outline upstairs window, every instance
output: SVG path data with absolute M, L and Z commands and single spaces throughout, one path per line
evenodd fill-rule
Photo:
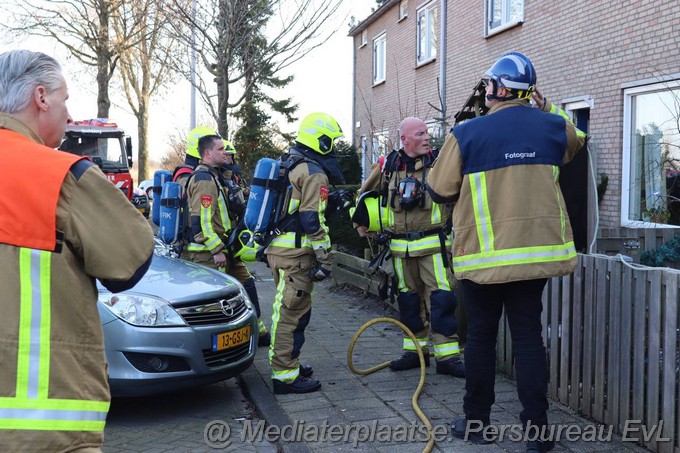
M 404 19 L 408 16 L 408 0 L 402 0 L 399 5 L 399 21 L 403 20 Z
M 436 33 L 437 11 L 435 8 L 435 2 L 432 2 L 417 11 L 417 65 L 422 64 L 430 61 L 436 59 L 436 54 L 437 38 Z
M 485 29 L 486 35 L 492 34 L 503 30 L 520 23 L 524 21 L 524 0 L 486 0 L 486 20 Z
M 363 30 L 361 33 L 361 42 L 360 46 L 362 47 L 367 44 L 367 30 Z
M 383 34 L 374 39 L 373 44 L 373 85 L 378 84 L 385 81 L 386 70 L 386 35 Z

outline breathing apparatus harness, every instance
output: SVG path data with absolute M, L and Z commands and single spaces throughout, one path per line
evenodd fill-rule
M 422 176 L 420 180 L 413 176 L 408 174 L 409 170 L 415 173 L 415 159 L 404 156 L 398 151 L 392 151 L 386 158 L 381 173 L 385 178 L 381 194 L 387 195 L 390 191 L 390 206 L 393 210 L 396 209 L 395 202 L 395 198 L 399 196 L 399 202 L 403 210 L 408 211 L 412 210 L 416 206 L 423 207 L 425 202 L 425 187 L 426 169 L 434 160 L 432 153 L 426 155 L 422 157 L 423 161 Z M 395 172 L 397 176 L 397 183 L 394 188 L 390 190 L 389 188 L 391 177 Z M 399 174 L 399 170 L 407 170 L 407 176 L 401 180 Z M 382 206 L 386 207 L 387 196 L 383 197 Z
M 402 151 L 393 151 L 385 159 L 384 165 L 381 171 L 381 181 L 384 177 L 379 194 L 381 206 L 386 208 L 388 195 L 391 209 L 395 209 L 395 198 L 399 197 L 399 204 L 404 211 L 409 211 L 418 206 L 422 208 L 425 204 L 426 180 L 426 169 L 432 165 L 437 155 L 435 151 L 422 156 L 422 175 L 420 180 L 409 174 L 409 170 L 415 174 L 415 164 L 417 159 L 402 155 Z M 391 239 L 403 239 L 411 241 L 421 239 L 427 236 L 437 234 L 440 239 L 442 256 L 445 268 L 449 265 L 447 255 L 446 245 L 447 231 L 451 230 L 449 218 L 443 227 L 421 231 L 402 233 L 385 232 L 382 226 L 381 211 L 378 210 L 381 233 L 376 238 L 379 245 L 384 245 L 388 246 Z M 390 190 L 390 181 L 395 172 L 398 178 L 394 188 Z M 407 170 L 407 176 L 400 179 L 399 171 Z M 385 260 L 382 252 L 374 259 Z
M 302 245 L 302 238 L 304 234 L 297 210 L 291 214 L 287 212 L 292 194 L 292 188 L 289 178 L 290 173 L 298 164 L 307 163 L 320 167 L 329 179 L 329 183 L 333 189 L 333 196 L 340 205 L 344 205 L 348 196 L 345 190 L 337 189 L 335 183 L 344 184 L 344 178 L 335 154 L 333 153 L 322 156 L 301 144 L 296 144 L 288 153 L 279 158 L 281 167 L 277 181 L 270 185 L 280 194 L 274 207 L 271 223 L 268 227 L 266 232 L 258 238 L 259 247 L 256 260 L 262 262 L 267 262 L 265 251 L 274 238 L 286 232 L 295 232 L 295 247 L 299 249 Z

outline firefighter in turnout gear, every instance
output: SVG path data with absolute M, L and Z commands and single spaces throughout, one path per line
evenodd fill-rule
M 373 220 L 353 218 L 358 233 L 363 237 L 375 232 L 369 232 L 369 225 L 375 225 L 390 237 L 389 250 L 392 255 L 398 284 L 399 319 L 413 332 L 425 354 L 425 363 L 429 366 L 429 341 L 431 335 L 437 373 L 460 377 L 465 376 L 465 367 L 461 360 L 457 332 L 457 322 L 455 314 L 457 303 L 453 285 L 453 277 L 449 264 L 448 253 L 451 231 L 448 221 L 452 205 L 435 203 L 425 191 L 425 179 L 433 164 L 435 158 L 430 147 L 428 130 L 424 121 L 413 117 L 403 119 L 399 129 L 403 148 L 399 151 L 394 151 L 374 165 L 369 176 L 360 189 L 359 194 L 379 193 L 377 204 L 374 197 L 364 198 L 372 201 L 371 206 L 377 208 L 379 212 L 369 212 Z M 403 356 L 390 362 L 390 369 L 397 371 L 419 367 L 419 360 L 414 342 L 405 334 L 403 341 Z
M 2 289 L 0 327 L 0 450 L 4 452 L 54 452 L 77 451 L 100 452 L 110 399 L 104 350 L 104 337 L 97 306 L 98 291 L 95 278 L 109 291 L 119 292 L 133 287 L 143 276 L 151 262 L 154 247 L 153 234 L 148 222 L 92 162 L 82 157 L 54 150 L 61 142 L 67 122 L 71 120 L 66 104 L 68 90 L 59 63 L 44 53 L 16 50 L 0 54 L 0 146 L 4 165 L 9 169 L 0 180 L 0 285 Z
M 217 135 L 205 135 L 198 139 L 197 147 L 201 161 L 186 183 L 186 188 L 191 226 L 191 241 L 182 252 L 181 258 L 208 266 L 228 274 L 237 279 L 244 287 L 251 301 L 255 307 L 258 318 L 259 346 L 269 346 L 270 335 L 261 319 L 261 313 L 258 294 L 255 285 L 255 279 L 251 275 L 242 260 L 234 256 L 227 246 L 230 245 L 228 239 L 233 229 L 237 227 L 228 210 L 228 189 L 220 168 L 228 159 L 222 138 Z
M 334 141 L 343 135 L 337 121 L 326 113 L 313 113 L 302 119 L 295 145 L 281 159 L 297 159 L 301 161 L 288 172 L 288 188 L 283 205 L 287 212 L 280 225 L 281 234 L 274 237 L 265 251 L 277 288 L 272 317 L 272 340 L 269 355 L 272 371 L 273 390 L 275 394 L 312 392 L 321 388 L 320 381 L 311 378 L 313 371 L 309 365 L 300 365 L 299 358 L 304 341 L 305 328 L 310 322 L 314 282 L 322 281 L 330 275 L 334 258 L 324 214 L 327 205 L 329 180 L 333 184 L 345 182 L 333 149 Z
M 447 137 L 437 161 L 427 178 L 428 191 L 436 202 L 456 202 L 452 219 L 455 233 L 452 262 L 468 317 L 468 333 L 465 351 L 466 369 L 465 419 L 455 420 L 452 435 L 479 443 L 490 442 L 480 432 L 468 436 L 467 427 L 471 421 L 485 427 L 490 423 L 490 412 L 495 396 L 496 339 L 501 315 L 505 311 L 511 334 L 519 400 L 522 404 L 520 419 L 524 426 L 533 425 L 539 433 L 547 426 L 547 366 L 542 334 L 542 294 L 548 278 L 570 274 L 578 263 L 566 207 L 558 181 L 561 166 L 570 161 L 584 144 L 586 136 L 573 125 L 566 115 L 543 97 L 536 87 L 536 72 L 529 58 L 517 51 L 500 56 L 483 77 L 488 114 L 456 125 Z M 526 451 L 533 453 L 549 451 L 555 445 L 552 440 L 529 440 Z M 536 109 L 531 107 L 529 99 L 534 99 Z
M 241 185 L 241 173 L 240 168 L 235 161 L 236 151 L 231 142 L 227 140 L 223 140 L 225 151 L 227 155 L 227 163 L 221 167 L 227 189 L 228 201 L 228 208 L 233 220 L 237 222 L 241 220 L 245 211 L 246 204 L 244 191 Z
M 198 142 L 200 138 L 209 135 L 220 135 L 213 129 L 206 126 L 197 126 L 190 131 L 186 140 L 186 151 L 185 160 L 183 164 L 175 168 L 173 172 L 173 181 L 178 182 L 185 186 L 187 179 L 193 172 L 200 163 L 200 155 L 198 149 Z

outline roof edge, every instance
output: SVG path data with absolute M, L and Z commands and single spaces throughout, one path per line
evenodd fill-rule
M 365 19 L 361 21 L 354 27 L 349 31 L 348 36 L 353 37 L 364 30 L 370 25 L 378 19 L 384 14 L 393 6 L 399 3 L 401 0 L 388 0 L 381 5 L 381 6 Z

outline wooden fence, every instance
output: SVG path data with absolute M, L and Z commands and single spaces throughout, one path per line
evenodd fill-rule
M 674 452 L 679 446 L 678 429 L 680 406 L 678 400 L 678 301 L 679 275 L 677 271 L 646 268 L 633 268 L 615 259 L 598 256 L 579 255 L 579 266 L 571 276 L 551 279 L 544 293 L 543 333 L 548 352 L 550 372 L 549 393 L 553 398 L 588 417 L 611 426 L 620 434 L 628 423 L 636 419 L 649 431 L 656 426 L 656 434 L 642 444 L 653 451 Z M 509 372 L 512 361 L 509 353 L 509 331 L 503 328 L 503 335 L 499 335 L 499 363 Z M 656 442 L 666 437 L 670 441 Z
M 680 364 L 678 305 L 680 275 L 677 271 L 646 268 L 633 268 L 616 259 L 602 256 L 579 255 L 579 264 L 573 275 L 550 279 L 543 296 L 543 334 L 548 353 L 550 373 L 549 394 L 555 400 L 596 421 L 613 426 L 614 432 L 623 433 L 626 426 L 645 426 L 650 438 L 641 443 L 647 448 L 663 453 L 680 451 L 680 390 L 678 385 Z M 333 274 L 337 281 L 350 283 L 374 293 L 376 284 L 368 284 L 366 260 L 340 253 Z M 509 330 L 503 318 L 498 340 L 497 364 L 500 372 L 513 376 L 513 363 Z M 641 429 L 634 437 L 643 438 Z
M 380 275 L 376 274 L 372 276 L 371 272 L 368 268 L 369 260 L 336 251 L 336 257 L 332 274 L 334 282 L 351 284 L 373 295 L 378 295 L 378 289 L 380 282 Z

